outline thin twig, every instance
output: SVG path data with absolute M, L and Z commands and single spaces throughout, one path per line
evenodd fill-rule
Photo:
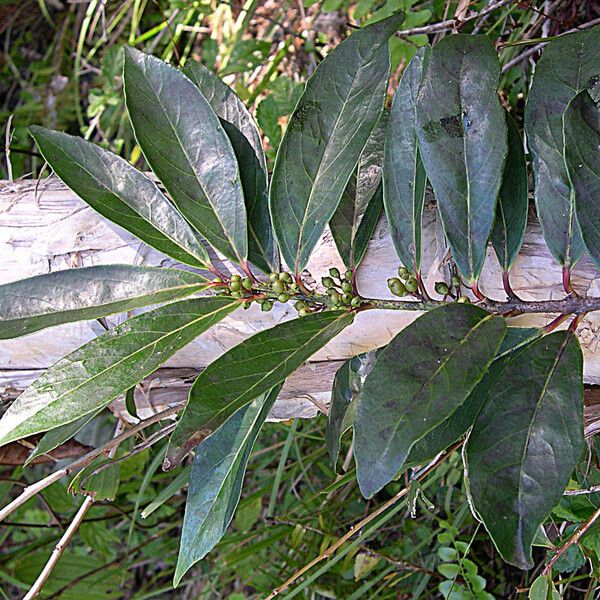
M 600 492 L 600 485 L 596 485 L 586 489 L 565 490 L 563 493 L 564 496 L 571 496 L 584 495 L 596 493 Z
M 12 163 L 11 162 L 10 157 L 12 137 L 11 129 L 13 117 L 15 115 L 11 114 L 8 118 L 6 125 L 5 134 L 5 153 L 7 173 L 7 177 L 9 181 L 13 181 Z
M 589 529 L 600 516 L 600 507 L 593 514 L 577 531 L 558 551 L 551 559 L 541 574 L 545 576 L 550 573 L 554 564 L 568 549 L 580 540 L 580 539 Z
M 422 480 L 433 471 L 436 467 L 450 456 L 462 443 L 462 441 L 455 444 L 445 453 L 440 456 L 418 474 L 411 483 L 354 526 L 345 534 L 323 552 L 296 572 L 288 579 L 269 594 L 264 600 L 272 600 L 278 595 L 287 589 L 305 573 L 318 563 L 328 558 L 333 554 L 345 543 L 367 525 L 408 494 L 413 483 Z
M 19 496 L 3 509 L 0 512 L 0 522 L 28 500 L 63 477 L 81 469 L 91 463 L 94 459 L 108 451 L 112 448 L 118 446 L 121 442 L 138 433 L 149 426 L 155 423 L 165 419 L 179 411 L 183 404 L 177 404 L 141 422 L 109 441 L 105 444 L 74 461 L 70 465 L 51 474 L 45 478 L 25 488 Z

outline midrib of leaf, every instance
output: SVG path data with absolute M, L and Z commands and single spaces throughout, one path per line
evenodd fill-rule
M 351 84 L 342 102 L 342 107 L 337 115 L 328 141 L 322 152 L 316 171 L 316 177 L 312 180 L 312 184 L 308 199 L 304 210 L 298 238 L 298 249 L 296 259 L 295 271 L 298 272 L 299 268 L 299 259 L 303 248 L 302 241 L 306 224 L 309 216 L 315 210 L 309 212 L 312 202 L 313 195 L 317 184 L 317 181 L 321 179 L 321 168 L 332 138 L 337 131 L 339 122 L 345 110 L 353 91 L 360 72 L 372 63 L 368 63 L 362 65 L 358 68 Z M 348 144 L 346 144 L 330 162 L 330 164 L 344 151 Z M 352 176 L 352 172 L 340 189 L 344 190 Z M 360 56 L 359 48 L 357 46 L 357 54 Z M 376 121 L 371 130 L 376 126 Z
M 205 259 L 194 255 L 190 251 L 183 247 L 179 241 L 175 239 L 167 231 L 158 230 L 151 221 L 142 214 L 114 191 L 109 188 L 102 182 L 90 171 L 80 163 L 77 164 L 84 172 L 88 174 L 93 181 L 106 192 L 109 193 L 127 205 L 132 211 L 136 213 L 143 222 L 148 224 L 162 233 L 164 237 L 173 243 L 187 254 L 189 254 L 204 263 Z M 53 142 L 52 142 L 63 154 L 67 162 L 71 162 L 71 159 L 64 149 L 59 145 Z M 166 199 L 156 184 L 150 179 L 148 180 L 155 186 L 158 193 L 162 195 L 168 203 L 167 197 Z M 140 174 L 145 177 L 143 173 Z M 155 237 L 154 237 L 154 239 L 160 239 Z
M 210 206 L 236 256 L 240 263 L 245 262 L 239 254 L 237 247 L 224 225 L 218 210 L 214 206 L 202 183 L 196 170 L 187 152 L 187 150 L 170 120 L 159 97 L 154 91 L 152 85 L 149 85 L 159 107 L 171 129 L 186 159 L 188 164 L 195 176 L 195 179 L 201 189 L 203 194 Z M 217 129 L 221 129 L 224 138 L 226 135 L 220 124 L 217 121 Z M 189 80 L 200 95 L 201 93 L 192 81 Z M 137 87 L 138 92 L 142 96 L 147 96 Z M 148 81 L 144 71 L 143 76 Z M 228 137 L 226 143 L 230 143 Z M 239 178 L 239 168 L 238 170 L 238 180 Z M 138 69 L 142 72 L 141 68 Z M 155 128 L 152 129 L 156 132 Z
M 525 457 L 527 453 L 529 446 L 533 428 L 536 418 L 558 365 L 567 346 L 571 339 L 572 333 L 569 332 L 564 341 L 554 361 L 551 369 L 546 379 L 533 413 L 527 432 L 520 463 L 519 472 L 518 503 L 519 508 L 518 529 L 521 533 L 523 519 L 522 492 L 522 485 L 524 470 Z M 521 538 L 519 534 L 518 543 L 521 547 Z
M 469 168 L 467 156 L 467 132 L 464 125 L 464 110 L 462 102 L 463 96 L 462 83 L 463 85 L 463 72 L 465 57 L 464 51 L 462 55 L 459 73 L 459 89 L 460 87 L 459 102 L 461 123 L 463 130 L 463 153 L 466 176 L 467 194 L 466 198 L 467 204 L 467 246 L 469 269 L 470 271 L 469 276 L 472 281 L 475 279 L 474 274 L 472 250 L 472 225 L 471 196 L 471 192 Z
M 425 387 L 433 380 L 437 377 L 439 373 L 443 370 L 448 362 L 454 355 L 468 340 L 477 329 L 484 323 L 493 318 L 493 315 L 488 314 L 469 330 L 468 334 L 460 340 L 453 350 L 449 353 L 432 374 L 411 397 L 411 401 L 420 395 Z M 392 439 L 397 433 L 400 426 L 404 421 L 404 419 L 400 419 L 395 425 L 381 454 L 384 455 L 389 451 Z M 453 413 L 447 416 L 450 417 Z
M 151 347 L 156 345 L 168 338 L 205 319 L 213 316 L 226 309 L 231 307 L 231 303 L 205 314 L 189 322 L 182 326 L 170 331 L 153 341 L 140 347 L 132 353 L 122 358 L 108 367 L 103 369 L 91 377 L 63 393 L 52 401 L 51 405 L 55 404 L 64 398 L 67 394 L 73 394 L 81 388 L 107 372 L 114 369 L 119 366 L 124 362 L 132 358 L 141 352 L 146 350 Z M 67 421 L 66 424 L 73 421 Z M 73 363 L 71 361 L 69 365 Z

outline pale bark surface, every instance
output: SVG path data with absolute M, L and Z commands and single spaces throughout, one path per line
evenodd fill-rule
M 174 262 L 99 216 L 56 179 L 40 181 L 0 182 L 0 283 L 67 268 L 116 263 L 173 266 Z M 312 416 L 317 410 L 314 401 L 327 405 L 333 375 L 343 359 L 385 344 L 420 313 L 376 310 L 359 314 L 354 324 L 315 356 L 289 380 L 273 411 L 273 417 Z M 271 313 L 263 313 L 255 306 L 246 311 L 239 310 L 177 354 L 138 390 L 137 398 L 143 414 L 183 399 L 194 375 L 229 348 L 258 331 L 295 316 L 294 307 L 276 305 Z M 98 322 L 91 321 L 60 326 L 17 339 L 0 342 L 0 400 L 6 401 L 14 397 L 46 368 L 70 351 L 104 331 Z M 537 221 L 531 215 L 523 249 L 510 277 L 514 290 L 525 300 L 559 299 L 563 297 L 560 269 L 547 250 Z M 394 275 L 398 264 L 386 223 L 382 219 L 356 278 L 363 296 L 389 298 L 386 279 Z M 444 276 L 447 254 L 435 210 L 429 207 L 424 218 L 424 275 L 429 289 Z M 600 385 L 600 314 L 594 313 L 586 318 L 579 330 L 585 354 L 585 382 Z M 326 233 L 315 251 L 308 268 L 317 281 L 332 266 L 342 266 L 330 234 Z M 574 286 L 581 295 L 600 296 L 600 274 L 585 256 L 572 273 Z M 505 300 L 498 263 L 490 250 L 480 285 L 483 292 L 491 298 Z M 512 323 L 521 325 L 542 324 L 550 320 L 541 315 L 517 317 Z M 107 318 L 109 325 L 121 322 L 127 315 L 118 315 Z

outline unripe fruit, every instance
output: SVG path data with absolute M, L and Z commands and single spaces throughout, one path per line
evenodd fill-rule
M 232 282 L 235 281 L 241 282 L 242 279 L 240 275 L 238 274 L 236 274 L 232 275 L 231 278 L 230 278 Z
M 398 273 L 401 279 L 406 280 L 410 275 L 410 274 L 409 270 L 405 267 L 404 268 L 403 266 L 398 268 Z
M 278 296 L 278 298 L 279 302 L 284 303 L 285 303 L 289 300 L 289 296 L 287 294 L 283 293 Z
M 332 303 L 336 306 L 340 304 L 341 302 L 341 297 L 339 293 L 340 292 L 334 291 L 331 295 L 331 299 Z
M 460 296 L 457 300 L 457 302 L 462 303 L 469 303 L 471 302 L 469 298 L 465 296 Z
M 285 289 L 285 285 L 282 281 L 276 280 L 278 281 L 273 282 L 272 287 L 273 291 L 278 294 L 283 293 Z
M 332 278 L 330 277 L 323 277 L 321 280 L 322 285 L 327 288 L 330 288 L 335 285 L 335 284 Z
M 270 282 L 274 282 L 278 280 L 279 278 L 279 277 L 278 273 L 273 272 L 269 274 L 269 280 Z
M 340 270 L 334 267 L 329 269 L 329 273 L 331 277 L 338 278 L 339 280 L 340 276 Z
M 346 292 L 342 296 L 342 300 L 343 304 L 348 305 L 350 304 L 352 300 L 352 296 L 351 294 Z
M 361 298 L 358 296 L 354 296 L 351 301 L 351 306 L 354 308 L 358 308 L 361 304 Z
M 394 277 L 387 280 L 388 287 L 391 289 L 393 286 L 397 286 L 398 284 L 402 284 L 402 281 L 401 283 L 400 279 Z
M 441 295 L 445 295 L 448 294 L 449 290 L 448 285 L 444 282 L 436 282 L 435 285 L 435 292 Z
M 247 277 L 242 280 L 242 286 L 247 290 L 251 290 L 253 285 L 252 279 L 249 277 Z
M 351 281 L 352 279 L 353 272 L 350 269 L 345 272 L 344 277 L 347 281 Z
M 341 287 L 343 291 L 348 293 L 352 292 L 352 284 L 349 282 L 346 282 L 342 283 Z
M 308 306 L 306 302 L 301 300 L 298 300 L 294 305 L 295 309 L 298 311 L 302 310 L 303 308 L 307 308 Z
M 397 278 L 392 278 L 388 280 L 388 286 L 391 292 L 396 296 L 401 297 L 406 294 L 406 288 L 404 284 Z
M 302 317 L 304 317 L 308 315 L 311 311 L 307 308 L 302 308 L 299 312 L 299 316 Z
M 242 287 L 241 281 L 232 279 L 228 285 L 229 289 L 233 292 L 238 292 Z
M 413 293 L 417 291 L 418 287 L 418 281 L 413 277 L 409 277 L 407 281 L 405 282 L 405 286 L 406 290 L 410 293 Z
M 219 284 L 223 283 L 222 279 L 218 277 L 212 280 L 212 283 Z
M 238 299 L 239 299 L 243 298 L 243 294 L 241 292 L 237 291 L 233 291 L 231 294 L 232 297 Z
M 289 287 L 290 291 L 293 293 L 297 293 L 299 290 L 298 286 L 296 283 L 292 283 Z
M 263 312 L 267 312 L 271 310 L 273 306 L 273 303 L 270 301 L 266 301 L 261 304 L 261 309 Z
M 460 286 L 461 282 L 460 278 L 458 276 L 454 275 L 451 279 L 451 284 L 453 287 L 457 287 Z
M 337 291 L 336 290 L 336 289 L 332 287 L 331 287 L 327 289 L 327 294 L 330 296 Z
M 279 275 L 279 280 L 280 280 L 286 283 L 292 283 L 293 279 L 290 273 L 288 272 L 281 272 Z

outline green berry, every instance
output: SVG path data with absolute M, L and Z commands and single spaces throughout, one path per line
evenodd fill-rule
M 242 286 L 247 290 L 251 290 L 253 285 L 252 279 L 249 277 L 247 277 L 242 280 Z
M 460 296 L 457 300 L 458 303 L 469 303 L 471 302 L 469 298 L 465 296 Z
M 399 278 L 394 277 L 387 280 L 388 288 L 392 289 L 393 286 L 397 286 L 398 284 L 402 285 L 402 283 Z
M 243 294 L 241 292 L 237 291 L 233 291 L 231 294 L 232 297 L 238 299 L 239 299 L 243 298 Z
M 398 268 L 398 273 L 400 278 L 404 280 L 408 279 L 410 275 L 410 271 L 405 267 L 402 266 Z
M 292 283 L 293 279 L 290 273 L 288 272 L 282 272 L 280 273 L 279 274 L 279 280 L 280 280 L 286 283 Z
M 283 293 L 285 290 L 285 284 L 281 281 L 278 280 L 272 283 L 272 287 L 273 291 L 277 294 Z
M 302 308 L 299 312 L 299 316 L 302 317 L 304 317 L 311 313 L 311 311 L 307 308 Z
M 418 287 L 418 281 L 413 277 L 409 277 L 407 281 L 405 282 L 405 286 L 406 290 L 410 293 L 413 293 L 417 291 Z
M 398 280 L 396 281 L 398 282 L 393 282 L 390 286 L 390 290 L 394 296 L 402 297 L 405 296 L 407 292 L 406 288 L 404 284 Z
M 295 294 L 296 293 L 298 293 L 299 289 L 298 285 L 296 283 L 292 283 L 289 287 L 290 291 Z
M 321 280 L 322 285 L 327 288 L 330 288 L 335 285 L 335 284 L 334 280 L 330 277 L 323 277 Z
M 334 291 L 331 295 L 331 300 L 333 304 L 333 305 L 338 306 L 341 302 L 341 297 L 339 293 L 340 292 Z
M 304 308 L 307 308 L 308 306 L 306 302 L 302 300 L 298 300 L 294 305 L 294 308 L 298 311 L 299 311 Z
M 345 272 L 344 277 L 346 281 L 351 281 L 352 279 L 353 273 L 350 269 Z
M 246 310 L 250 308 L 251 304 L 251 302 L 244 302 L 243 306 L 244 310 Z
M 461 285 L 461 281 L 459 277 L 455 275 L 451 277 L 451 285 L 454 287 L 458 287 Z
M 278 298 L 279 302 L 284 303 L 286 303 L 289 299 L 289 295 L 283 293 L 278 296 Z
M 232 280 L 230 281 L 236 281 L 241 282 L 242 279 L 240 275 L 238 274 L 233 274 L 230 279 Z
M 435 282 L 435 292 L 441 295 L 444 295 L 448 294 L 449 290 L 448 285 L 444 282 Z
M 229 289 L 233 292 L 238 292 L 242 287 L 241 281 L 239 280 L 234 280 L 232 279 L 228 285 Z
M 348 305 L 350 304 L 352 300 L 352 296 L 351 294 L 346 292 L 342 296 L 342 303 L 346 305 Z
M 331 287 L 327 289 L 327 293 L 330 297 L 333 293 L 336 293 L 336 289 L 332 287 Z
M 348 293 L 352 292 L 352 284 L 349 282 L 343 282 L 341 286 L 341 287 L 343 291 Z
M 272 301 L 266 301 L 261 304 L 261 309 L 263 312 L 267 312 L 271 310 L 273 306 L 273 305 Z
M 358 308 L 361 304 L 361 298 L 358 296 L 354 296 L 351 301 L 351 306 L 354 308 Z
M 330 268 L 329 271 L 330 276 L 334 278 L 340 278 L 340 273 L 339 269 L 335 268 Z
M 222 279 L 218 277 L 212 280 L 212 283 L 220 284 L 223 283 Z
M 270 282 L 274 282 L 278 280 L 279 278 L 279 277 L 278 273 L 273 272 L 269 274 L 269 280 Z

